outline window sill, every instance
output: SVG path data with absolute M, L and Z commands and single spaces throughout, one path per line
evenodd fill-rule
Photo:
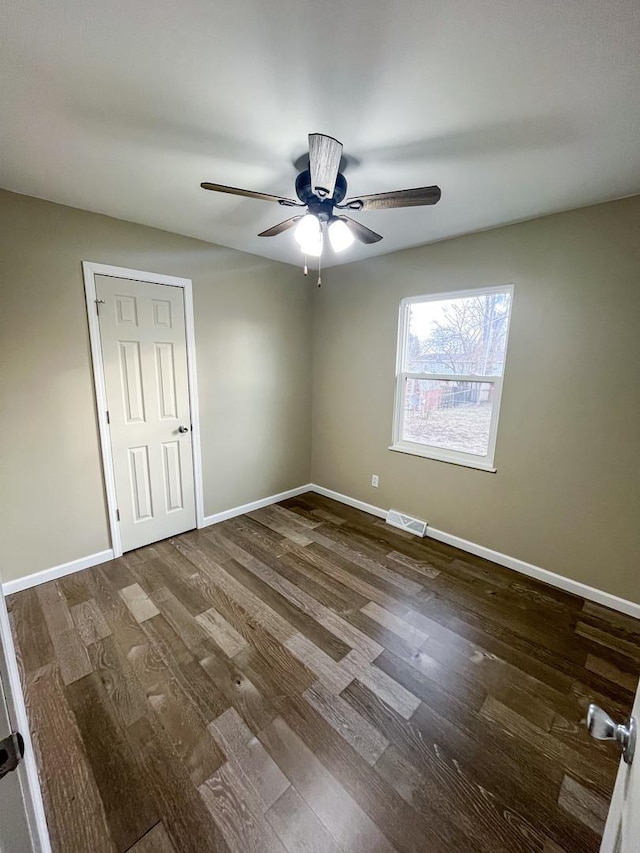
M 395 444 L 388 447 L 389 450 L 430 459 L 436 461 L 444 462 L 450 464 L 481 470 L 492 473 L 496 473 L 496 468 L 483 461 L 465 460 L 448 457 L 427 449 L 420 449 L 398 444 Z

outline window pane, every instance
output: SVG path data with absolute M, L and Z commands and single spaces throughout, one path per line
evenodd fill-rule
M 410 303 L 409 310 L 404 372 L 418 372 L 448 374 L 503 375 L 511 296 L 509 292 L 484 294 L 469 297 Z
M 485 457 L 488 452 L 491 416 L 495 387 L 493 383 L 465 382 L 415 379 L 407 378 L 404 399 L 404 418 L 402 440 L 409 441 L 442 449 L 465 452 Z

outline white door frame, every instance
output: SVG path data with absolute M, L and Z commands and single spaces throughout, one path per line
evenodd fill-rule
M 20 732 L 24 738 L 25 750 L 23 762 L 17 770 L 24 800 L 34 853 L 52 853 L 35 755 L 17 657 L 6 604 L 5 596 L 0 593 L 0 643 L 4 660 L 5 696 L 11 725 Z
M 102 462 L 112 547 L 115 558 L 123 554 L 119 523 L 117 519 L 117 501 L 113 460 L 109 428 L 107 421 L 107 400 L 99 322 L 98 318 L 95 276 L 101 275 L 134 280 L 138 282 L 182 287 L 184 295 L 187 365 L 189 396 L 192 428 L 191 437 L 193 455 L 196 522 L 198 528 L 204 527 L 204 508 L 196 365 L 195 336 L 192 290 L 192 281 L 189 279 L 84 261 L 82 262 L 90 340 L 94 383 L 100 439 Z

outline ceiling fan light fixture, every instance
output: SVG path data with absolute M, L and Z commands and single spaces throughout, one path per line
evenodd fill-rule
M 297 167 L 301 169 L 295 180 L 295 192 L 298 200 L 246 189 L 208 182 L 201 183 L 201 187 L 207 190 L 277 203 L 281 206 L 299 208 L 299 214 L 262 231 L 258 237 L 275 237 L 291 229 L 304 254 L 316 257 L 322 255 L 325 227 L 333 251 L 338 254 L 350 247 L 355 239 L 364 244 L 374 244 L 383 239 L 381 235 L 348 216 L 334 214 L 334 210 L 366 211 L 434 205 L 440 200 L 441 190 L 437 185 L 348 197 L 347 181 L 341 171 L 343 144 L 331 136 L 316 133 L 309 135 L 309 155 L 301 158 Z
M 322 227 L 318 217 L 312 214 L 306 214 L 301 218 L 294 231 L 294 236 L 304 254 L 314 257 L 320 256 L 323 248 L 323 242 Z
M 311 239 L 307 239 L 302 243 L 300 245 L 301 251 L 306 255 L 313 257 L 318 257 L 322 254 L 323 246 L 323 237 L 321 233 Z
M 300 220 L 294 230 L 294 236 L 296 240 L 301 247 L 306 244 L 310 244 L 316 242 L 321 239 L 322 234 L 320 221 L 315 215 L 309 214 L 305 214 Z
M 347 224 L 340 219 L 336 218 L 330 224 L 328 230 L 329 239 L 334 252 L 339 253 L 350 247 L 354 241 L 354 236 Z

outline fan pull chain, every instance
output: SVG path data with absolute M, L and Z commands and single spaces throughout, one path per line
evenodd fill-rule
M 321 255 L 318 259 L 318 278 L 317 287 L 320 288 L 322 284 L 321 275 Z
M 304 259 L 304 264 L 303 271 L 305 276 L 309 275 L 308 274 L 307 257 L 305 254 Z

